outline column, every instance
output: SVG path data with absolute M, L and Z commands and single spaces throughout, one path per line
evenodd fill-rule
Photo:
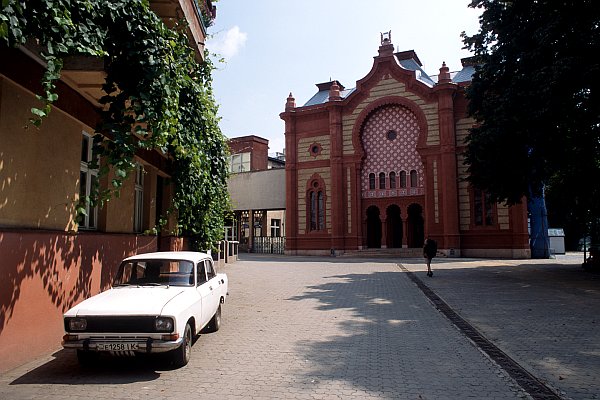
M 342 109 L 341 104 L 340 87 L 335 80 L 330 88 L 328 108 L 329 112 L 329 126 L 331 145 L 331 160 L 330 164 L 331 176 L 331 187 L 327 189 L 331 199 L 331 219 L 332 223 L 331 242 L 331 248 L 336 249 L 345 249 L 344 236 L 345 216 L 344 197 L 346 193 L 343 169 L 343 161 L 342 157 L 343 151 L 342 122 Z
M 440 160 L 438 180 L 441 194 L 440 215 L 443 227 L 443 242 L 440 247 L 447 249 L 460 249 L 459 218 L 457 172 L 455 127 L 454 122 L 454 109 L 453 96 L 456 90 L 457 86 L 451 82 L 448 66 L 443 62 L 439 76 L 438 83 L 434 89 L 438 96 L 438 106 L 440 141 Z M 431 220 L 427 224 L 431 227 Z
M 407 240 L 408 234 L 408 215 L 404 218 L 402 218 L 402 207 L 401 209 L 400 217 L 402 220 L 402 248 L 408 248 L 408 238 Z
M 293 254 L 297 249 L 298 223 L 298 205 L 297 168 L 297 146 L 294 109 L 295 109 L 295 100 L 291 92 L 286 100 L 285 112 L 280 114 L 285 123 L 286 162 L 285 166 L 286 174 L 286 208 L 285 233 L 286 239 L 285 252 Z

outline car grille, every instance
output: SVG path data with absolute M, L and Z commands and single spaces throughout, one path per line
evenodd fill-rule
M 81 331 L 71 331 L 69 328 L 69 318 L 65 318 L 64 322 L 65 326 L 65 331 L 77 333 L 78 332 L 116 333 L 155 333 L 155 316 L 141 316 L 137 317 L 133 316 L 119 317 L 90 317 L 82 316 L 81 318 L 85 318 L 87 321 L 87 326 L 85 330 Z

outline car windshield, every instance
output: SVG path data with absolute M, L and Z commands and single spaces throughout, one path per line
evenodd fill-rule
M 121 264 L 113 285 L 114 286 L 132 285 L 147 286 L 165 285 L 172 286 L 194 286 L 194 270 L 192 261 L 180 260 L 159 260 L 153 259 L 151 260 L 137 260 L 125 261 Z

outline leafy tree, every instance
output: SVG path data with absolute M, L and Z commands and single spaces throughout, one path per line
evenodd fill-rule
M 479 124 L 469 134 L 465 161 L 469 165 L 470 181 L 474 186 L 488 191 L 494 199 L 512 204 L 519 203 L 524 196 L 531 198 L 540 195 L 545 186 L 550 205 L 561 205 L 554 212 L 582 229 L 587 222 L 592 222 L 593 235 L 599 239 L 598 224 L 600 216 L 600 62 L 600 6 L 594 0 L 521 0 L 517 1 L 473 0 L 469 6 L 482 9 L 479 32 L 472 36 L 462 34 L 465 47 L 471 50 L 481 62 L 467 91 L 470 100 L 469 111 Z
M 103 88 L 105 94 L 100 101 L 105 105 L 102 124 L 97 127 L 96 148 L 101 156 L 100 175 L 107 175 L 112 168 L 115 177 L 108 188 L 100 190 L 86 202 L 104 201 L 117 192 L 135 166 L 134 157 L 138 149 L 156 150 L 167 154 L 174 166 L 173 180 L 175 184 L 173 208 L 177 216 L 177 234 L 193 235 L 199 246 L 206 249 L 222 237 L 223 217 L 229 206 L 226 182 L 227 172 L 226 164 L 227 144 L 218 126 L 217 106 L 212 91 L 212 64 L 207 55 L 205 64 L 197 63 L 181 25 L 171 30 L 150 10 L 148 0 L 2 0 L 0 8 L 0 46 L 20 46 L 33 39 L 42 47 L 41 55 L 47 66 L 42 82 L 44 93 L 38 95 L 43 107 L 32 109 L 34 125 L 39 125 L 51 109 L 51 104 L 56 101 L 55 82 L 59 80 L 64 58 L 75 55 L 87 55 L 104 58 L 107 76 Z

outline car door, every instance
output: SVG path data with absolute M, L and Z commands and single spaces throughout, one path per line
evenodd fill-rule
M 198 321 L 197 328 L 199 332 L 209 321 L 212 316 L 207 310 L 211 302 L 212 291 L 209 287 L 206 271 L 206 265 L 204 260 L 197 263 L 197 278 L 196 289 L 200 297 L 201 304 L 199 314 L 196 319 Z
M 220 292 L 219 287 L 221 283 L 216 277 L 216 273 L 214 269 L 213 263 L 211 259 L 205 259 L 205 267 L 207 275 L 208 282 L 207 282 L 210 292 L 210 297 L 208 300 L 208 304 L 204 308 L 209 314 L 209 320 L 215 313 L 219 305 L 220 299 Z

